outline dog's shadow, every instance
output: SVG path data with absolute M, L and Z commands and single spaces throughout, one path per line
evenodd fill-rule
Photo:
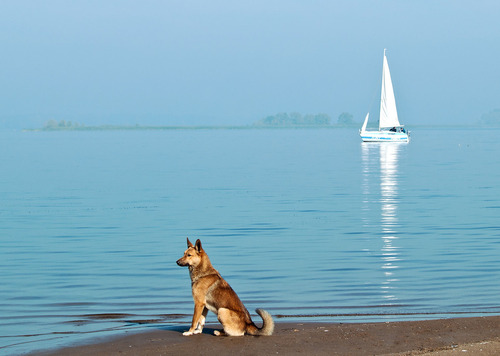
M 190 329 L 191 324 L 181 325 L 169 325 L 168 322 L 169 318 L 159 319 L 161 318 L 141 319 L 134 319 L 131 318 L 127 319 L 122 319 L 126 326 L 139 326 L 154 330 L 154 329 L 159 330 L 170 331 L 182 334 Z M 206 324 L 201 334 L 203 334 L 215 336 L 214 331 L 222 331 L 222 328 L 216 324 Z
M 160 327 L 157 329 L 161 330 L 172 331 L 181 334 L 189 330 L 189 326 L 163 326 L 165 327 Z M 217 328 L 216 326 L 205 326 L 201 334 L 209 335 L 211 336 L 215 336 L 214 332 L 217 331 L 221 331 L 221 328 Z M 197 335 L 193 335 L 191 336 L 195 336 Z

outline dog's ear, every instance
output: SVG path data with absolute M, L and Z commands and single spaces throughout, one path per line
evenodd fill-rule
M 195 249 L 199 252 L 201 252 L 202 251 L 202 247 L 201 242 L 198 238 L 195 244 Z
M 193 247 L 193 245 L 190 241 L 188 237 L 187 240 L 187 246 L 188 248 Z

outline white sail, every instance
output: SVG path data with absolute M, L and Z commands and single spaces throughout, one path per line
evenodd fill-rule
M 390 128 L 400 126 L 397 113 L 396 104 L 390 73 L 388 64 L 384 49 L 383 66 L 382 82 L 381 97 L 380 114 L 379 125 L 379 131 L 383 128 Z
M 362 132 L 366 131 L 366 127 L 368 122 L 369 117 L 369 113 L 367 113 L 366 117 L 365 117 L 363 125 L 360 131 L 361 132 Z

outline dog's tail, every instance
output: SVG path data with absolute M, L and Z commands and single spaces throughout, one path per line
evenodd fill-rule
M 271 315 L 266 311 L 262 309 L 256 309 L 257 314 L 263 319 L 263 326 L 260 328 L 258 328 L 254 325 L 247 330 L 247 333 L 251 335 L 264 336 L 269 336 L 273 334 L 274 328 L 274 322 Z

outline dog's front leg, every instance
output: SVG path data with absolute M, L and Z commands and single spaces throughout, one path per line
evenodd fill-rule
M 201 333 L 201 331 L 205 322 L 205 317 L 207 313 L 205 311 L 205 307 L 203 303 L 195 303 L 193 317 L 191 326 L 189 330 L 183 333 L 184 336 L 189 336 L 195 334 Z M 201 329 L 197 326 L 202 323 Z
M 199 319 L 198 324 L 196 328 L 193 333 L 196 334 L 197 334 L 201 333 L 204 327 L 208 310 L 205 306 L 202 313 L 202 314 Z

